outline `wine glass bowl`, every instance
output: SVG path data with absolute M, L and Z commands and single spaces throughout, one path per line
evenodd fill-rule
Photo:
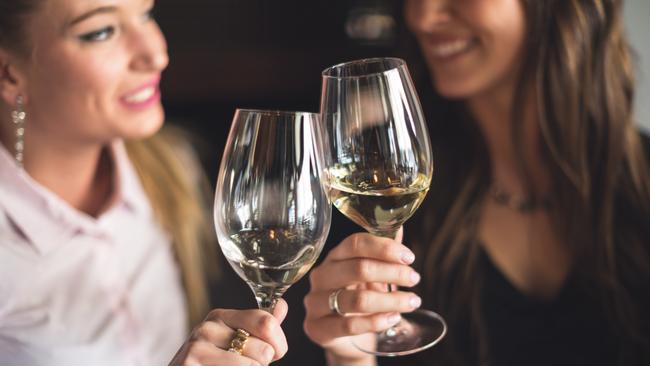
M 374 235 L 393 238 L 401 226 L 412 216 L 426 196 L 433 174 L 433 160 L 429 137 L 421 107 L 406 65 L 403 60 L 395 58 L 373 58 L 342 63 L 326 69 L 322 72 L 321 117 L 323 121 L 326 174 L 324 175 L 334 206 L 347 217 Z M 424 309 L 402 315 L 403 320 L 400 324 L 376 335 L 375 344 L 371 346 L 356 344 L 361 351 L 384 356 L 405 355 L 425 349 L 437 343 L 446 334 L 446 324 L 439 315 Z
M 272 311 L 275 304 L 285 291 L 311 268 L 321 251 L 329 230 L 331 215 L 331 205 L 321 177 L 322 161 L 317 143 L 320 138 L 316 127 L 320 120 L 318 114 L 303 112 L 288 112 L 238 109 L 235 114 L 221 163 L 215 195 L 214 214 L 215 227 L 222 251 L 227 260 L 239 276 L 250 286 L 261 309 Z

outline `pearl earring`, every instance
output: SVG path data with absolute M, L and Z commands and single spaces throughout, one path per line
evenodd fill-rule
M 12 117 L 15 128 L 15 159 L 18 166 L 22 168 L 23 166 L 24 142 L 24 130 L 25 120 L 26 114 L 23 108 L 23 97 L 20 95 L 16 97 L 16 105 L 15 109 L 12 113 Z

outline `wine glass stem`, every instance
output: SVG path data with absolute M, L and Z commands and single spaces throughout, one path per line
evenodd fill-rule
M 377 232 L 372 232 L 370 233 L 376 236 L 383 237 L 391 239 L 395 239 L 397 235 L 397 231 L 375 231 Z M 397 333 L 397 327 L 399 323 L 398 323 L 380 333 L 382 333 L 387 337 L 394 337 Z M 387 284 L 387 292 L 389 293 L 394 291 L 393 288 L 394 285 L 390 284 Z
M 255 296 L 258 306 L 258 308 L 272 314 L 277 303 L 278 299 L 276 298 L 265 297 L 261 297 L 256 294 Z
M 253 291 L 259 309 L 266 311 L 272 314 L 277 303 L 289 286 L 275 287 L 270 287 L 258 285 L 259 284 L 249 283 L 249 285 Z

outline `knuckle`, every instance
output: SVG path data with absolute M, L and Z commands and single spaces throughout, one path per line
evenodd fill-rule
M 356 233 L 352 235 L 351 234 L 350 239 L 349 249 L 353 256 L 354 255 L 361 253 L 362 251 L 363 242 L 362 237 L 359 233 Z
M 412 269 L 406 266 L 401 266 L 398 270 L 398 275 L 400 279 L 403 283 L 410 283 L 411 281 L 411 277 Z
M 223 318 L 224 309 L 214 309 L 210 311 L 207 316 L 206 319 L 211 320 L 219 320 Z
M 352 296 L 352 310 L 363 312 L 368 309 L 371 301 L 370 294 L 364 291 L 355 291 Z
M 198 339 L 207 340 L 211 338 L 211 333 L 212 335 L 211 329 L 206 322 L 204 322 L 195 328 L 195 335 L 196 339 Z
M 366 279 L 370 277 L 372 273 L 373 269 L 373 265 L 371 261 L 365 260 L 359 260 L 355 265 L 353 269 L 354 273 L 358 278 L 362 279 Z
M 358 326 L 356 317 L 346 317 L 348 318 L 343 318 L 341 323 L 341 327 L 344 334 L 351 335 L 357 334 Z
M 257 328 L 259 335 L 263 337 L 270 338 L 273 333 L 275 329 L 275 321 L 272 315 L 264 312 L 257 322 Z

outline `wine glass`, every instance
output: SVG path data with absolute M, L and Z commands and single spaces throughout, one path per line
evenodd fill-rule
M 215 196 L 214 211 L 214 221 L 217 235 L 224 256 L 240 277 L 245 280 L 253 291 L 259 308 L 272 313 L 277 301 L 290 286 L 301 278 L 311 268 L 321 251 L 329 230 L 331 219 L 331 205 L 321 178 L 321 149 L 316 145 L 320 139 L 316 127 L 320 120 L 319 115 L 314 113 L 238 109 L 235 113 L 220 167 Z
M 432 154 L 429 137 L 420 104 L 405 62 L 396 58 L 374 58 L 347 62 L 327 68 L 322 74 L 321 115 L 324 124 L 326 180 L 334 206 L 347 217 L 374 235 L 393 238 L 404 222 L 416 211 L 428 191 L 433 171 Z M 432 346 L 445 336 L 447 327 L 444 319 L 434 312 L 422 310 L 402 314 L 402 321 L 395 326 L 377 334 L 370 344 L 355 343 L 356 347 L 365 352 L 382 356 L 396 356 L 414 353 Z

